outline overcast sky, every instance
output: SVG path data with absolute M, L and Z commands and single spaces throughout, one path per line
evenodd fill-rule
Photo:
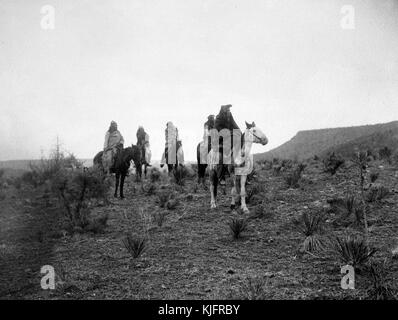
M 217 114 L 222 104 L 232 104 L 232 112 L 238 125 L 243 129 L 245 120 L 254 122 L 268 135 L 269 143 L 266 147 L 256 146 L 255 151 L 262 152 L 282 144 L 301 130 L 377 123 L 398 120 L 398 1 L 388 0 L 304 0 L 278 1 L 254 0 L 121 0 L 114 1 L 86 0 L 41 1 L 35 0 L 0 0 L 0 160 L 39 158 L 42 151 L 46 154 L 58 135 L 65 148 L 81 158 L 92 158 L 103 146 L 104 136 L 111 120 L 117 122 L 127 144 L 136 143 L 136 129 L 142 124 L 150 136 L 153 159 L 160 159 L 164 144 L 165 123 L 170 120 L 178 127 L 187 160 L 195 159 L 196 146 L 203 134 L 203 124 L 209 114 Z M 355 29 L 341 28 L 342 5 L 351 4 L 355 10 Z M 52 5 L 55 10 L 55 28 L 48 30 L 41 27 L 42 5 Z

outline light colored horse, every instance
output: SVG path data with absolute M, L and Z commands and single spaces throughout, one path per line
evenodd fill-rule
M 253 160 L 253 156 L 251 153 L 253 143 L 265 145 L 269 142 L 264 133 L 257 127 L 254 122 L 250 124 L 246 122 L 246 129 L 243 138 L 243 146 L 233 157 L 232 164 L 228 166 L 230 172 L 233 179 L 234 184 L 231 191 L 232 200 L 231 203 L 231 209 L 235 209 L 235 198 L 240 190 L 241 208 L 244 213 L 248 213 L 250 211 L 247 207 L 245 199 L 246 195 L 246 191 L 245 189 L 247 177 L 253 170 L 254 165 Z M 210 174 L 211 209 L 217 208 L 216 200 L 218 180 L 223 164 L 219 164 L 217 159 L 219 159 L 219 150 L 212 150 L 209 152 L 208 159 Z

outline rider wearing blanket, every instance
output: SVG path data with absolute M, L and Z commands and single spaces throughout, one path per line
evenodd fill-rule
M 203 145 L 208 147 L 206 148 L 208 148 L 207 152 L 209 152 L 211 148 L 211 130 L 215 128 L 215 116 L 213 115 L 209 115 L 206 122 L 204 124 L 204 128 Z
M 150 167 L 151 152 L 149 148 L 149 135 L 147 134 L 142 126 L 141 125 L 138 129 L 136 134 L 137 138 L 137 145 L 140 149 L 142 154 L 143 155 L 145 160 L 145 164 Z
M 219 141 L 219 154 L 222 155 L 219 161 L 219 164 L 232 164 L 234 155 L 233 149 L 237 146 L 241 146 L 242 135 L 239 127 L 236 123 L 234 119 L 230 110 L 232 106 L 231 104 L 221 106 L 220 113 L 216 116 L 214 128 L 219 132 L 224 129 L 230 130 L 230 141 L 224 143 L 223 138 L 220 134 Z M 227 172 L 227 167 L 223 165 L 220 175 L 220 183 L 225 185 L 225 175 Z M 224 150 L 224 147 L 228 148 L 228 150 Z M 217 141 L 213 141 L 212 143 L 217 143 Z
M 115 162 L 118 154 L 123 148 L 124 141 L 123 137 L 117 128 L 117 124 L 115 121 L 111 121 L 109 129 L 106 133 L 105 138 L 103 153 L 103 161 L 102 159 L 103 166 L 106 172 L 110 172 L 111 168 L 114 167 Z
M 170 120 L 166 125 L 165 134 L 165 151 L 162 156 L 161 167 L 165 164 L 177 164 L 184 165 L 184 157 L 182 149 L 182 144 L 178 134 L 178 130 Z M 174 154 L 177 158 L 168 157 Z

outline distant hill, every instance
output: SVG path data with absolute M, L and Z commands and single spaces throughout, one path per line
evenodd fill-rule
M 377 150 L 385 146 L 387 146 L 393 150 L 398 149 L 398 120 L 390 123 L 350 127 L 312 130 L 300 131 L 289 141 L 276 148 L 265 153 L 258 154 L 254 155 L 256 159 L 270 159 L 274 158 L 293 159 L 303 160 L 317 155 L 322 156 L 334 151 L 348 157 L 354 152 L 356 148 L 361 149 L 368 149 Z

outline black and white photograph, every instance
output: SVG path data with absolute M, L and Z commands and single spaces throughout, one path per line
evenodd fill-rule
M 398 0 L 0 0 L 0 300 L 106 300 L 153 301 L 150 315 L 162 319 L 227 316 L 240 318 L 249 310 L 248 301 L 281 300 L 398 300 Z

